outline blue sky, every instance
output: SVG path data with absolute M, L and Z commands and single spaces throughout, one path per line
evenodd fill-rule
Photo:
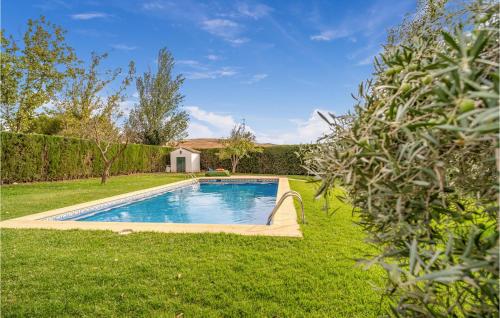
M 68 31 L 67 40 L 81 59 L 88 60 L 91 51 L 111 53 L 105 67 L 126 67 L 129 60 L 135 60 L 139 74 L 149 67 L 154 70 L 156 54 L 161 47 L 167 47 L 176 59 L 176 70 L 187 78 L 182 92 L 186 96 L 184 104 L 191 117 L 189 132 L 191 138 L 226 136 L 234 124 L 244 119 L 259 141 L 277 143 L 303 143 L 313 141 L 328 129 L 314 112 L 320 110 L 343 114 L 353 107 L 354 102 L 351 96 L 360 82 L 370 77 L 372 70 L 371 62 L 385 41 L 387 29 L 400 23 L 405 15 L 415 10 L 415 0 L 287 1 L 239 1 L 141 0 L 76 1 L 62 0 L 2 1 L 2 28 L 19 39 L 25 29 L 26 20 L 43 15 Z M 136 101 L 135 87 L 130 87 L 128 100 L 121 106 L 127 112 Z

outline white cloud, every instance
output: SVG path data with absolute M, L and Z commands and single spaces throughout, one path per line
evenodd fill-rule
M 218 68 L 214 68 L 214 66 L 202 63 L 198 61 L 194 60 L 180 60 L 176 62 L 178 65 L 186 67 L 187 71 L 182 72 L 187 79 L 195 80 L 202 79 L 215 79 L 225 77 L 230 77 L 235 75 L 238 73 L 234 67 L 226 66 Z
M 217 114 L 213 112 L 206 111 L 202 109 L 197 106 L 189 106 L 185 107 L 191 116 L 191 118 L 204 123 L 210 126 L 220 132 L 223 132 L 225 136 L 233 128 L 236 123 L 235 119 L 230 115 L 225 115 Z
M 87 13 L 83 13 L 75 14 L 71 15 L 71 18 L 75 20 L 87 20 L 99 18 L 105 18 L 109 17 L 109 15 L 105 13 L 99 12 L 89 12 Z
M 232 43 L 230 44 L 239 45 L 245 43 L 249 41 L 248 39 L 240 36 L 243 29 L 241 25 L 234 21 L 226 19 L 211 19 L 209 20 L 204 20 L 202 23 L 202 29 L 203 29 L 211 34 L 221 38 L 226 41 Z
M 124 44 L 111 44 L 113 45 L 109 45 L 114 49 L 119 50 L 131 51 L 137 49 L 137 47 L 135 46 L 131 46 Z
M 202 24 L 204 29 L 211 34 L 216 35 L 222 37 L 228 37 L 232 35 L 238 31 L 240 27 L 239 24 L 231 20 L 223 19 L 214 19 L 210 20 L 205 20 Z
M 226 77 L 231 77 L 237 74 L 236 70 L 230 67 L 222 67 L 222 68 L 214 70 L 205 70 L 186 72 L 184 74 L 187 79 L 195 80 L 204 79 L 214 79 Z
M 217 3 L 205 3 L 197 1 L 148 0 L 144 0 L 140 9 L 149 14 L 154 15 L 173 20 L 177 23 L 185 23 L 194 24 L 203 30 L 229 43 L 234 46 L 238 46 L 251 40 L 244 34 L 246 30 L 245 24 L 250 19 L 257 20 L 267 16 L 273 9 L 265 4 L 248 4 L 243 1 L 234 1 L 236 5 L 231 4 L 224 6 Z
M 218 138 L 222 137 L 220 136 L 215 135 L 213 131 L 208 127 L 205 125 L 196 122 L 190 121 L 188 128 L 188 138 Z
M 317 139 L 330 132 L 328 124 L 318 115 L 318 111 L 325 113 L 329 112 L 325 110 L 315 109 L 306 120 L 300 119 L 293 119 L 289 120 L 294 126 L 292 130 L 282 132 L 264 133 L 256 134 L 258 142 L 266 142 L 278 144 L 290 144 L 309 143 L 317 141 Z
M 252 76 L 249 80 L 243 82 L 243 83 L 248 84 L 253 84 L 258 82 L 268 77 L 268 74 L 260 73 L 262 74 L 256 74 Z
M 215 75 L 216 74 L 221 77 L 224 77 L 236 75 L 237 73 L 233 68 L 229 67 L 224 67 L 220 69 L 215 71 Z
M 329 125 L 318 115 L 318 112 L 327 113 L 329 111 L 323 110 L 315 109 L 307 120 L 292 120 L 297 126 L 297 131 L 298 135 L 296 140 L 300 140 L 302 142 L 309 142 L 316 141 L 317 139 L 330 131 Z
M 221 57 L 217 55 L 213 54 L 210 54 L 206 56 L 207 59 L 211 61 L 216 61 L 221 59 Z
M 223 138 L 228 136 L 234 126 L 238 124 L 234 117 L 230 115 L 216 113 L 204 110 L 197 106 L 187 106 L 186 109 L 190 115 L 190 120 L 188 130 L 189 138 Z M 250 126 L 246 125 L 247 130 L 255 134 L 255 131 Z
M 272 10 L 272 8 L 268 6 L 263 4 L 259 4 L 252 6 L 246 3 L 240 3 L 237 7 L 237 9 L 240 14 L 251 18 L 257 20 L 268 15 Z
M 246 43 L 251 40 L 247 39 L 249 38 L 237 38 L 235 39 L 226 39 L 226 41 L 230 42 L 228 43 L 235 44 L 233 45 L 237 46 L 241 44 Z
M 350 32 L 349 32 L 345 30 L 327 30 L 315 35 L 311 36 L 310 39 L 314 41 L 329 41 L 340 38 L 346 37 L 350 35 Z
M 309 143 L 317 141 L 317 139 L 330 131 L 328 124 L 318 115 L 318 111 L 325 113 L 329 112 L 325 110 L 315 109 L 307 119 L 293 119 L 285 120 L 277 127 L 284 127 L 280 129 L 275 129 L 271 132 L 256 131 L 247 125 L 247 128 L 255 134 L 258 142 L 264 143 L 285 144 Z M 204 110 L 197 106 L 189 106 L 185 108 L 189 113 L 191 118 L 188 130 L 189 138 L 221 138 L 227 136 L 231 130 L 237 123 L 233 116 L 224 114 L 220 114 Z
M 45 1 L 40 1 L 40 3 L 34 4 L 33 7 L 41 9 L 45 11 L 60 9 L 62 7 L 66 9 L 70 9 L 73 5 L 71 3 L 67 3 L 67 1 L 61 0 L 43 0 Z
M 161 10 L 166 9 L 169 5 L 170 4 L 162 1 L 150 1 L 152 2 L 147 2 L 142 5 L 142 8 L 146 10 Z
M 238 45 L 239 45 L 249 42 L 249 39 L 247 38 L 241 37 L 243 38 L 227 39 L 225 40 L 229 42 L 232 44 L 237 46 Z
M 193 68 L 197 68 L 206 69 L 206 67 L 204 66 L 199 62 L 195 60 L 179 60 L 175 63 L 182 65 L 185 65 Z

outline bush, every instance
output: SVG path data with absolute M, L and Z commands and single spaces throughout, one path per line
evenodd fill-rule
M 498 221 L 498 174 L 495 155 L 499 142 L 499 87 L 498 4 L 494 2 L 477 2 L 452 15 L 441 2 L 423 2 L 424 11 L 415 15 L 415 20 L 403 25 L 375 63 L 375 78 L 361 86 L 355 114 L 340 118 L 332 115 L 327 119 L 335 132 L 306 154 L 306 164 L 309 170 L 323 179 L 318 195 L 327 193 L 332 187 L 341 186 L 346 189 L 363 228 L 369 232 L 369 239 L 381 250 L 367 264 L 379 264 L 388 272 L 386 294 L 391 300 L 392 315 L 399 317 L 498 317 L 499 242 Z
M 3 183 L 43 181 L 62 180 L 100 176 L 103 168 L 103 163 L 99 151 L 94 143 L 88 140 L 55 136 L 31 134 L 18 134 L 6 132 L 1 132 L 1 179 Z M 112 175 L 146 172 L 163 172 L 170 159 L 169 154 L 172 149 L 163 147 L 133 144 L 129 144 L 122 156 L 113 164 L 111 171 Z M 118 147 L 114 145 L 112 151 L 116 151 Z
M 207 171 L 205 174 L 205 176 L 210 177 L 217 177 L 222 176 L 220 177 L 230 176 L 230 172 L 228 170 L 220 171 L 216 171 L 212 170 L 214 171 Z
M 263 148 L 263 153 L 250 153 L 248 157 L 242 158 L 237 167 L 237 172 L 244 173 L 264 174 L 293 175 L 303 175 L 307 173 L 306 169 L 304 168 L 300 159 L 297 154 L 301 147 L 297 145 L 282 145 Z M 202 170 L 214 169 L 220 167 L 226 169 L 231 169 L 231 160 L 220 160 L 217 155 L 219 149 L 203 149 L 201 153 L 200 161 Z

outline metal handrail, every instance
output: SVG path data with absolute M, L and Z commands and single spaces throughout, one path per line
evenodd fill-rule
M 295 191 L 291 190 L 284 193 L 272 211 L 268 218 L 267 225 L 271 225 L 274 216 L 279 208 L 286 198 L 291 197 L 289 196 L 294 197 L 298 199 L 301 205 L 302 219 L 302 224 L 305 224 L 305 217 L 303 201 L 300 194 Z

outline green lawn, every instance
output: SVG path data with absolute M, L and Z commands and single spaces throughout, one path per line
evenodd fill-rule
M 221 234 L 180 234 L 136 233 L 125 235 L 99 231 L 2 230 L 1 312 L 3 317 L 26 316 L 133 316 L 173 317 L 181 312 L 186 317 L 374 317 L 379 314 L 380 295 L 371 287 L 371 282 L 382 284 L 380 271 L 365 271 L 356 265 L 353 259 L 364 255 L 368 248 L 363 242 L 363 233 L 352 223 L 351 208 L 334 200 L 333 205 L 342 207 L 334 216 L 327 216 L 320 209 L 322 202 L 313 200 L 314 186 L 303 181 L 291 181 L 291 187 L 304 197 L 308 224 L 303 226 L 304 238 L 253 237 Z M 24 215 L 79 202 L 156 185 L 178 179 L 159 174 L 113 177 L 107 186 L 100 186 L 97 179 L 77 181 L 8 186 L 2 188 L 2 211 L 7 217 Z

